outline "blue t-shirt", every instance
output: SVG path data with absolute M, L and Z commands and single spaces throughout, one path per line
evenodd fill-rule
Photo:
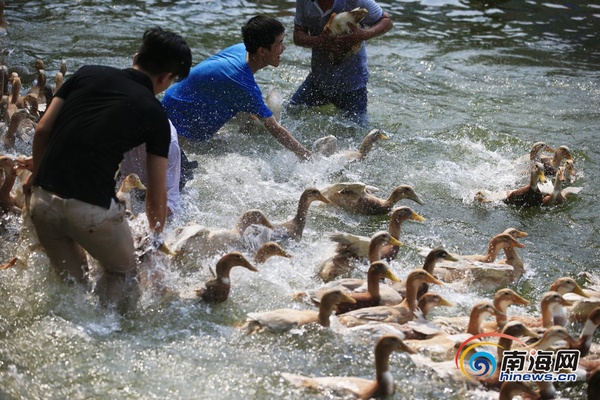
M 366 87 L 368 79 L 367 57 L 365 43 L 363 42 L 358 53 L 338 64 L 331 61 L 327 52 L 321 49 L 313 48 L 311 62 L 311 77 L 319 85 L 320 89 L 326 92 L 330 90 L 332 94 L 353 91 Z M 360 24 L 368 27 L 381 19 L 383 12 L 379 5 L 372 0 L 335 0 L 331 10 L 321 10 L 317 1 L 309 0 L 297 0 L 296 5 L 295 24 L 307 28 L 310 35 L 315 36 L 320 34 L 328 21 L 332 12 L 339 13 L 352 10 L 357 7 L 365 8 L 370 12 Z
M 240 43 L 232 46 L 205 60 L 192 68 L 188 76 L 183 80 L 173 85 L 166 91 L 162 101 L 170 119 L 180 135 L 192 140 L 207 141 L 228 121 L 239 112 L 247 112 L 263 118 L 267 118 L 273 115 L 263 100 L 261 91 L 246 60 L 246 50 L 244 44 Z

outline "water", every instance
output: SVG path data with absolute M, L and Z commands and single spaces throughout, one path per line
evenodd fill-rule
M 535 314 L 541 296 L 555 279 L 564 275 L 576 277 L 583 271 L 596 272 L 599 262 L 598 183 L 600 150 L 597 139 L 600 125 L 600 6 L 590 1 L 552 2 L 426 0 L 422 1 L 379 1 L 395 22 L 391 32 L 368 43 L 370 72 L 369 112 L 372 125 L 384 130 L 391 139 L 377 144 L 365 162 L 347 166 L 337 158 L 300 163 L 265 133 L 227 133 L 192 151 L 189 157 L 200 162 L 198 173 L 184 193 L 184 212 L 168 229 L 192 221 L 216 228 L 230 228 L 245 209 L 260 208 L 275 222 L 292 217 L 303 189 L 344 180 L 359 180 L 380 188 L 383 195 L 399 184 L 412 184 L 427 204 L 407 204 L 426 218 L 424 223 L 406 223 L 401 240 L 407 245 L 390 265 L 401 278 L 423 261 L 418 248 L 442 245 L 459 254 L 484 252 L 489 237 L 511 226 L 529 232 L 520 251 L 528 273 L 513 288 L 533 303 L 516 311 Z M 303 306 L 290 300 L 292 292 L 320 285 L 313 274 L 334 249 L 327 239 L 328 232 L 343 231 L 366 235 L 387 227 L 387 218 L 358 216 L 313 204 L 301 243 L 283 243 L 294 259 L 272 259 L 256 273 L 233 269 L 230 300 L 213 308 L 194 301 L 192 289 L 208 279 L 218 257 L 199 257 L 194 264 L 164 264 L 169 284 L 181 294 L 181 299 L 166 304 L 146 295 L 132 317 L 124 321 L 97 308 L 96 299 L 87 292 L 63 285 L 49 268 L 45 256 L 18 241 L 18 218 L 2 219 L 1 260 L 18 253 L 25 263 L 3 272 L 0 282 L 0 398 L 14 399 L 289 398 L 315 398 L 316 394 L 291 387 L 280 379 L 280 371 L 320 376 L 335 375 L 373 376 L 372 341 L 344 334 L 343 329 L 326 330 L 310 327 L 287 334 L 246 337 L 236 329 L 248 312 Z M 255 76 L 265 92 L 273 84 L 284 98 L 289 98 L 307 73 L 310 51 L 292 44 L 294 1 L 33 1 L 7 1 L 8 34 L 0 37 L 3 63 L 20 72 L 26 88 L 34 81 L 32 61 L 41 57 L 52 76 L 64 57 L 71 72 L 88 63 L 129 66 L 144 29 L 157 24 L 180 32 L 191 44 L 196 62 L 240 40 L 240 26 L 253 15 L 264 12 L 280 18 L 287 29 L 287 48 L 280 68 L 262 70 Z M 553 146 L 566 145 L 574 152 L 581 194 L 561 208 L 520 210 L 502 205 L 473 204 L 472 198 L 477 189 L 498 190 L 514 188 L 526 181 L 514 161 L 540 139 Z M 481 398 L 460 385 L 442 381 L 412 363 L 406 354 L 391 357 L 391 369 L 398 385 L 397 399 Z M 283 115 L 283 122 L 305 145 L 326 134 L 336 135 L 342 148 L 355 148 L 366 132 L 344 121 L 331 109 Z M 474 301 L 493 297 L 493 290 L 458 293 L 449 288 L 437 288 L 458 306 L 432 312 L 438 315 L 466 314 Z M 583 383 L 557 386 L 564 398 L 585 399 Z M 577 335 L 580 325 L 569 327 Z

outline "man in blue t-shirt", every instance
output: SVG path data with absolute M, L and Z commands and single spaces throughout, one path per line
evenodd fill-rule
M 318 106 L 328 104 L 332 104 L 344 111 L 347 117 L 363 126 L 368 125 L 367 110 L 367 89 L 368 73 L 365 41 L 383 34 L 391 29 L 393 24 L 387 13 L 383 12 L 379 5 L 374 0 L 297 0 L 296 5 L 295 23 L 293 38 L 295 45 L 312 48 L 311 69 L 309 74 L 292 98 L 289 104 L 296 105 Z M 350 27 L 351 33 L 340 36 L 334 36 L 323 30 L 333 12 L 340 14 L 358 7 L 368 10 L 368 14 L 360 23 L 364 28 L 357 26 Z M 331 53 L 346 53 L 356 45 L 360 45 L 360 50 L 355 54 L 342 60 L 330 57 Z
M 285 28 L 278 20 L 264 16 L 257 16 L 250 19 L 242 29 L 243 43 L 234 45 L 205 60 L 191 69 L 188 77 L 172 86 L 166 92 L 162 102 L 172 122 L 179 134 L 191 141 L 207 141 L 228 121 L 240 111 L 255 115 L 265 126 L 268 131 L 283 145 L 303 160 L 310 158 L 311 153 L 282 126 L 278 122 L 263 100 L 261 91 L 254 78 L 254 73 L 267 66 L 279 67 L 280 57 L 285 49 L 283 42 Z

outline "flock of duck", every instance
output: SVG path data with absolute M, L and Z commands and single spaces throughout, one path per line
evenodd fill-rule
M 288 240 L 301 241 L 311 203 L 318 202 L 362 215 L 389 215 L 389 228 L 366 237 L 340 231 L 329 238 L 338 247 L 319 267 L 318 275 L 324 285 L 297 292 L 292 296 L 298 307 L 249 313 L 239 329 L 249 334 L 282 334 L 307 324 L 317 324 L 326 329 L 342 329 L 374 339 L 375 379 L 352 377 L 308 377 L 283 372 L 282 377 L 292 385 L 364 399 L 392 395 L 396 390 L 389 360 L 392 352 L 407 352 L 415 364 L 444 379 L 462 382 L 472 388 L 481 387 L 499 391 L 499 399 L 509 399 L 519 394 L 533 398 L 555 398 L 556 390 L 551 382 L 539 383 L 537 389 L 523 382 L 500 382 L 498 375 L 478 379 L 462 374 L 453 361 L 460 344 L 473 335 L 498 332 L 515 337 L 532 337 L 525 349 L 576 348 L 581 354 L 578 373 L 584 380 L 587 375 L 589 398 L 599 399 L 600 350 L 592 341 L 600 321 L 600 284 L 583 289 L 570 277 L 558 278 L 540 298 L 538 316 L 511 314 L 510 305 L 529 305 L 530 301 L 507 287 L 520 279 L 526 270 L 516 250 L 526 246 L 518 241 L 528 233 L 509 227 L 490 239 L 485 254 L 462 255 L 452 254 L 440 247 L 423 250 L 423 267 L 410 271 L 404 280 L 398 279 L 388 264 L 401 250 L 401 228 L 405 221 L 424 221 L 423 217 L 409 207 L 396 205 L 402 199 L 425 204 L 412 186 L 402 185 L 392 189 L 387 197 L 378 197 L 378 189 L 362 182 L 336 182 L 324 188 L 308 188 L 301 194 L 295 216 L 287 221 L 272 222 L 259 210 L 246 210 L 232 229 L 213 229 L 194 222 L 171 230 L 160 253 L 155 252 L 144 234 L 143 219 L 130 214 L 130 222 L 137 241 L 142 286 L 166 298 L 179 295 L 166 285 L 160 271 L 152 269 L 150 260 L 157 256 L 174 264 L 191 263 L 199 256 L 221 256 L 215 267 L 215 277 L 194 290 L 199 301 L 217 305 L 228 301 L 232 285 L 231 272 L 235 266 L 254 271 L 271 257 L 293 257 L 283 248 Z M 4 153 L 0 158 L 0 214 L 21 214 L 25 226 L 27 215 L 20 184 L 27 174 L 34 125 L 66 75 L 66 62 L 56 74 L 54 88 L 47 84 L 43 62 L 36 61 L 37 79 L 30 89 L 25 91 L 18 74 L 0 66 L 2 97 L 0 104 L 0 135 Z M 544 143 L 534 143 L 525 161 L 530 179 L 529 185 L 502 193 L 477 192 L 476 201 L 500 202 L 521 207 L 558 205 L 581 189 L 570 185 L 576 178 L 573 156 L 565 145 L 554 150 Z M 462 292 L 466 284 L 496 289 L 494 298 L 474 304 L 469 315 L 430 318 L 429 313 L 435 307 L 453 307 L 452 303 L 431 289 L 434 285 L 443 285 Z M 348 162 L 363 162 L 376 141 L 388 139 L 379 129 L 368 132 L 358 150 L 339 151 L 332 136 L 315 142 L 315 150 L 324 156 L 342 153 Z M 122 180 L 116 196 L 131 210 L 131 189 L 146 189 L 135 175 Z M 504 352 L 517 345 L 504 338 L 499 343 L 496 362 L 500 365 Z M 14 257 L 0 266 L 4 270 L 19 264 L 19 257 Z M 573 320 L 583 325 L 581 332 L 572 332 Z M 363 263 L 368 263 L 367 276 L 359 276 Z M 547 177 L 554 177 L 554 184 L 547 185 Z

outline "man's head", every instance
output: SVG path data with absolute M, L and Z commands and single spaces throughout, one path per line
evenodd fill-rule
M 261 47 L 270 50 L 272 44 L 274 44 L 277 37 L 281 36 L 285 31 L 283 24 L 275 18 L 271 18 L 263 15 L 259 15 L 252 18 L 241 28 L 243 40 L 248 53 L 253 54 Z
M 147 29 L 143 36 L 143 41 L 134 61 L 135 65 L 152 77 L 165 73 L 169 73 L 178 79 L 182 79 L 188 76 L 192 61 L 192 57 L 191 50 L 185 41 L 180 35 L 164 30 L 159 27 Z

